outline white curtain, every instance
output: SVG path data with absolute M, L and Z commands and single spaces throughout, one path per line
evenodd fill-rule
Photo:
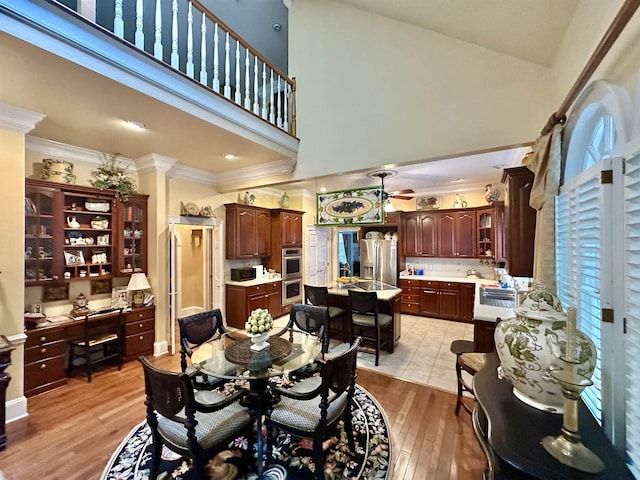
M 555 211 L 554 200 L 558 194 L 561 166 L 561 141 L 563 128 L 563 124 L 556 124 L 551 132 L 538 138 L 533 148 L 533 153 L 524 157 L 522 164 L 535 173 L 535 177 L 530 197 L 530 206 L 537 210 L 535 238 L 533 275 L 535 280 L 545 285 L 549 291 L 556 292 L 555 245 Z

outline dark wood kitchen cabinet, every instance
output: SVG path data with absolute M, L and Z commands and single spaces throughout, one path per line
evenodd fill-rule
M 279 280 L 255 285 L 246 286 L 227 284 L 225 290 L 227 310 L 227 324 L 232 327 L 243 329 L 251 311 L 260 308 L 269 310 L 274 319 L 281 315 L 282 289 L 282 282 Z
M 148 195 L 132 194 L 126 203 L 118 201 L 115 206 L 115 217 L 116 227 L 114 227 L 115 242 L 118 246 L 115 256 L 116 266 L 115 271 L 123 276 L 138 272 L 147 272 L 147 222 L 148 216 L 147 211 Z
M 271 213 L 269 209 L 236 203 L 232 204 L 225 204 L 226 232 L 226 259 L 242 259 L 266 257 L 271 256 Z
M 459 320 L 466 322 L 472 322 L 473 320 L 475 297 L 475 293 L 476 285 L 471 283 L 460 283 L 460 311 Z
M 481 258 L 490 258 L 499 261 L 503 261 L 504 257 L 504 238 L 504 211 L 503 202 L 494 202 L 493 205 L 477 209 L 476 221 L 477 229 L 477 256 Z
M 437 255 L 437 251 L 436 242 L 437 238 L 436 233 L 436 220 L 437 214 L 434 212 L 411 212 L 405 214 L 403 220 L 402 239 L 404 256 L 428 256 L 432 257 Z
M 282 209 L 270 209 L 271 218 L 270 222 L 271 248 L 271 252 L 266 264 L 267 268 L 275 270 L 277 272 L 282 272 L 282 250 L 290 248 L 302 248 L 302 238 L 303 234 L 302 221 L 304 212 L 294 210 Z
M 438 257 L 476 257 L 476 210 L 469 210 L 467 211 L 457 211 L 439 212 L 437 215 L 437 235 Z
M 505 228 L 505 247 L 507 268 L 511 276 L 533 277 L 534 244 L 536 221 L 536 210 L 529 206 L 529 200 L 534 179 L 534 173 L 525 167 L 504 168 L 502 181 L 505 185 L 505 200 L 504 204 Z
M 406 313 L 414 313 L 424 316 L 460 321 L 471 322 L 473 318 L 473 308 L 475 296 L 475 284 L 458 282 L 424 280 L 402 279 L 400 285 L 403 290 L 402 308 L 404 313 L 407 308 L 411 309 L 416 308 L 411 306 L 413 289 L 417 290 L 419 297 L 419 312 L 407 311 Z M 406 287 L 404 282 L 419 282 L 419 288 L 414 285 Z M 405 288 L 409 293 L 405 294 Z

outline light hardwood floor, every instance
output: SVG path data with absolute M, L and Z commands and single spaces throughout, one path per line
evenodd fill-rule
M 89 385 L 83 377 L 71 378 L 66 386 L 29 399 L 29 417 L 7 424 L 8 448 L 0 454 L 0 469 L 7 480 L 38 479 L 49 480 L 98 479 L 110 456 L 133 426 L 143 420 L 145 415 L 142 367 L 136 361 L 125 364 L 121 372 L 114 369 L 97 373 Z M 397 379 L 391 376 L 361 369 L 357 381 L 373 395 L 386 413 L 392 433 L 392 462 L 394 466 L 393 479 L 414 480 L 431 479 L 470 480 L 480 479 L 484 463 L 484 458 L 473 433 L 470 416 L 463 410 L 457 418 L 454 414 L 455 395 L 433 388 Z M 179 370 L 179 356 L 167 355 L 153 360 L 160 368 Z

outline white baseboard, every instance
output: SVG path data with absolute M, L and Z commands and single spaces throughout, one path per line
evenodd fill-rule
M 159 342 L 154 342 L 154 356 L 157 357 L 168 353 L 168 342 L 166 341 L 161 341 Z
M 9 423 L 15 420 L 28 416 L 27 405 L 27 398 L 23 396 L 16 399 L 11 400 L 6 402 L 5 407 L 6 418 L 6 422 Z

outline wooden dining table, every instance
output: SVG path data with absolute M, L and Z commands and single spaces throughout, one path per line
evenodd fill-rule
M 269 379 L 276 376 L 289 374 L 312 364 L 321 357 L 321 342 L 317 336 L 304 332 L 294 331 L 292 337 L 287 329 L 277 335 L 273 335 L 267 340 L 269 347 L 261 351 L 252 351 L 253 340 L 240 332 L 227 332 L 216 339 L 201 345 L 194 350 L 191 358 L 194 368 L 203 373 L 217 378 L 233 380 L 246 380 L 249 384 L 249 393 L 241 400 L 241 404 L 249 409 L 256 422 L 256 449 L 257 453 L 256 472 L 261 477 L 264 469 L 264 440 L 262 436 L 263 417 L 267 410 L 277 403 L 281 399 L 272 392 L 269 386 Z

